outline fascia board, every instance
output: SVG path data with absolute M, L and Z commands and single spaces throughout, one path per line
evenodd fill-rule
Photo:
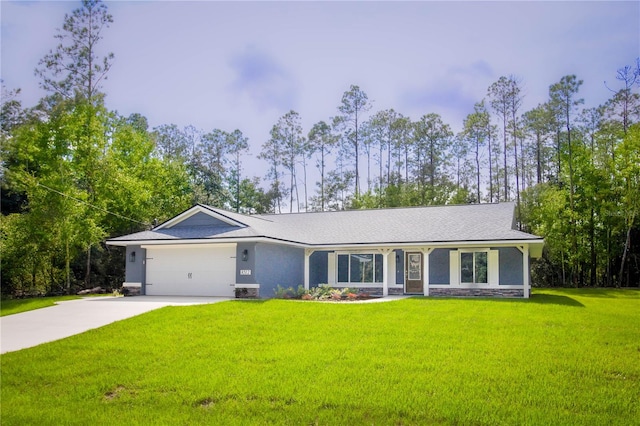
M 246 238 L 231 238 L 209 239 L 205 238 L 199 239 L 178 239 L 156 240 L 140 240 L 120 241 L 122 240 L 113 241 L 107 240 L 105 244 L 116 246 L 131 246 L 131 245 L 147 247 L 169 245 L 184 245 L 223 244 L 245 242 L 257 242 L 272 243 L 292 246 L 302 248 L 307 248 L 308 246 L 300 243 L 264 237 L 248 237 Z
M 361 250 L 364 248 L 408 248 L 427 247 L 448 248 L 471 247 L 487 246 L 496 247 L 501 247 L 527 245 L 544 245 L 544 239 L 533 239 L 529 240 L 495 240 L 444 242 L 405 242 L 383 243 L 366 243 L 360 244 L 356 243 L 321 245 L 309 245 L 306 247 L 317 250 Z
M 135 240 L 125 241 L 119 240 L 115 241 L 107 240 L 105 244 L 116 246 L 143 245 L 151 246 L 156 245 L 199 244 L 217 244 L 236 242 L 259 242 L 280 244 L 303 248 L 307 248 L 315 250 L 361 250 L 364 248 L 409 248 L 424 247 L 451 248 L 484 246 L 499 247 L 526 245 L 544 246 L 544 239 L 518 240 L 495 240 L 473 241 L 445 242 L 405 242 L 383 243 L 364 243 L 360 244 L 356 243 L 338 244 L 307 244 L 298 242 L 266 237 L 246 237 L 248 238 L 200 239 L 179 239 L 157 240 Z

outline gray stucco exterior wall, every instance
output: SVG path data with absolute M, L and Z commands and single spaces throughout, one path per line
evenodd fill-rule
M 255 249 L 256 243 L 252 242 L 245 243 L 238 243 L 236 247 L 236 283 L 241 284 L 256 284 L 256 254 Z M 241 271 L 251 271 L 249 275 L 241 274 Z M 246 252 L 246 260 L 244 260 L 245 256 Z
M 304 249 L 275 244 L 261 243 L 256 243 L 255 248 L 255 264 L 256 280 L 260 287 L 260 298 L 270 298 L 275 296 L 274 292 L 277 286 L 287 287 L 291 286 L 296 287 L 304 284 Z
M 523 255 L 521 251 L 514 247 L 503 247 L 498 248 L 499 254 L 499 285 L 523 285 Z
M 142 249 L 138 244 L 137 246 L 126 246 L 126 251 L 125 282 L 130 282 L 145 283 L 145 274 L 146 270 L 145 266 L 146 262 L 146 249 Z M 136 253 L 133 256 L 132 253 Z
M 429 256 L 429 284 L 442 284 L 446 285 L 450 284 L 450 249 L 441 249 L 439 248 L 432 251 Z

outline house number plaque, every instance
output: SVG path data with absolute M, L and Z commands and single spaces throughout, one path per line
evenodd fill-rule
M 240 271 L 240 275 L 242 275 L 246 276 L 251 275 L 251 272 L 253 272 L 249 269 L 241 269 Z

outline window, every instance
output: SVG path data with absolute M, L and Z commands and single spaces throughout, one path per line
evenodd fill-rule
M 460 255 L 461 283 L 488 283 L 488 255 L 487 251 L 475 251 L 473 252 L 461 252 Z
M 363 283 L 383 283 L 383 262 L 381 254 L 364 253 L 362 254 L 338 254 L 337 264 L 338 268 L 338 283 L 344 283 L 360 284 Z

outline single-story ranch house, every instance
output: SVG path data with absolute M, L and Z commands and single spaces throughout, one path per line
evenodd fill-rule
M 428 296 L 495 296 L 530 297 L 530 260 L 542 256 L 543 238 L 515 230 L 515 209 L 513 203 L 486 204 L 261 215 L 243 215 L 203 205 L 196 205 L 153 229 L 107 240 L 107 244 L 126 247 L 126 288 L 135 293 L 150 295 L 228 296 L 248 294 L 265 298 L 273 297 L 276 288 L 303 285 L 306 289 L 323 284 L 338 287 L 360 288 L 372 294 L 416 294 Z

